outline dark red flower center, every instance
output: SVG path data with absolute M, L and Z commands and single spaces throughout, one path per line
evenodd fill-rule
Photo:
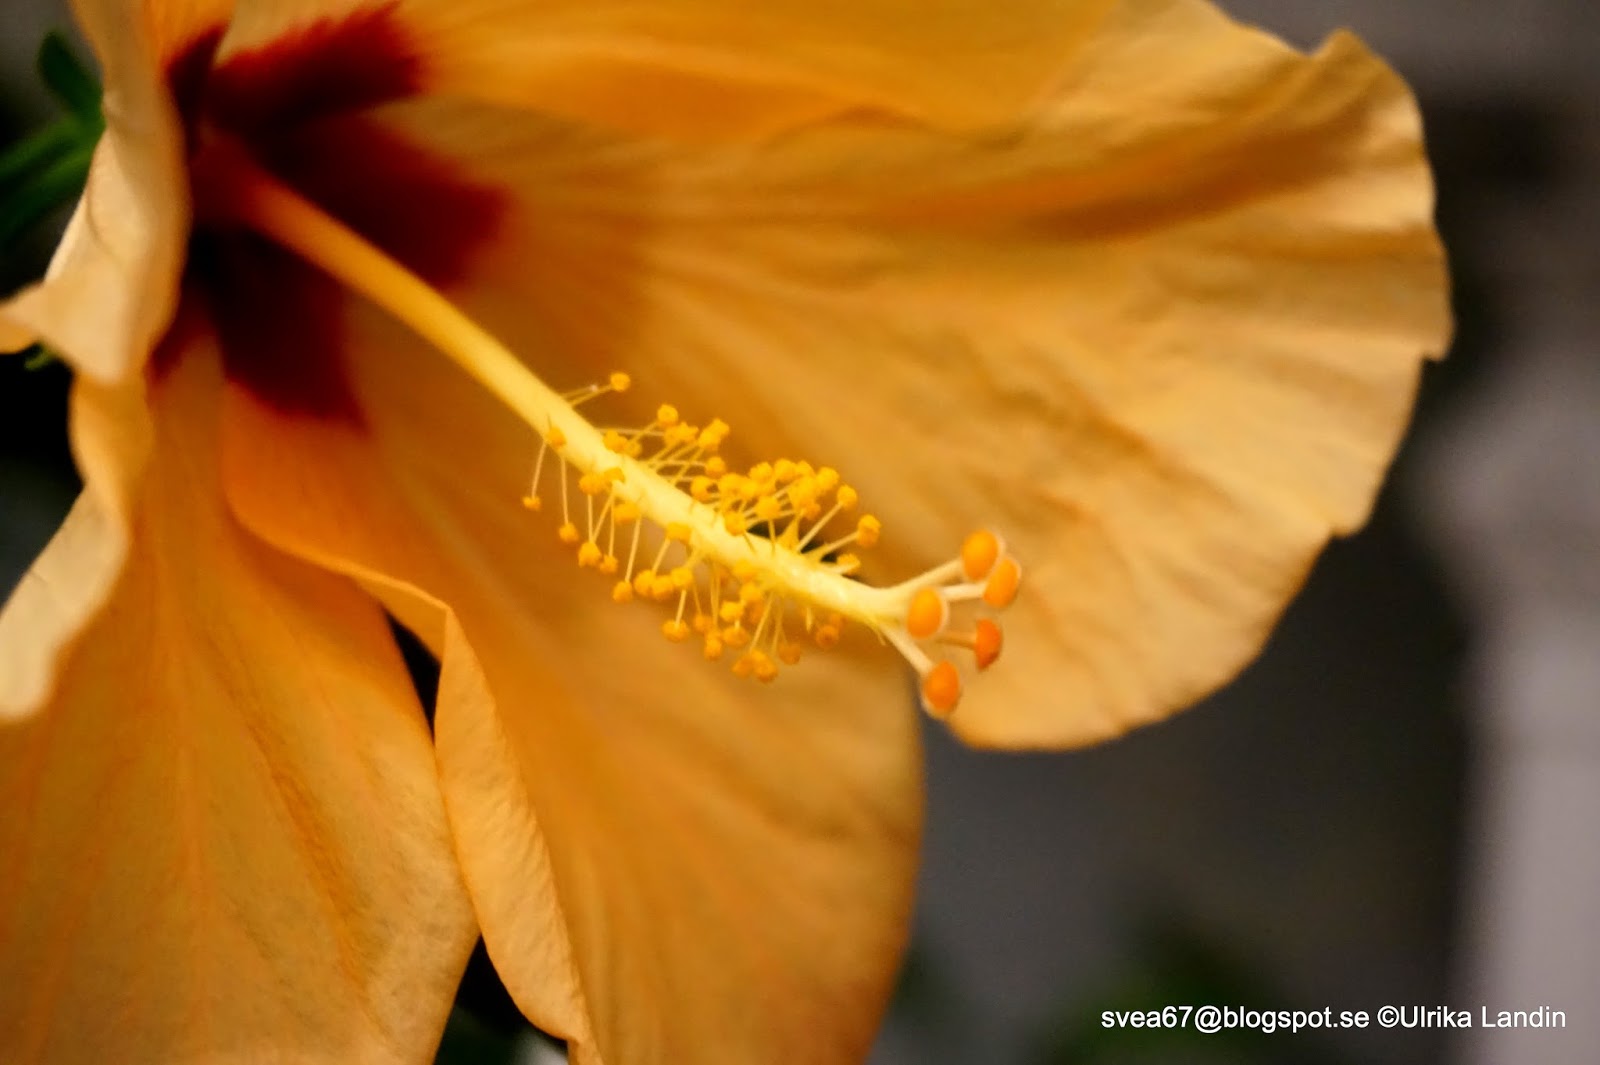
M 388 130 L 374 110 L 416 96 L 424 81 L 424 60 L 387 3 L 333 19 L 312 21 L 260 48 L 224 52 L 223 26 L 199 36 L 168 65 L 168 83 L 183 121 L 196 184 L 206 181 L 205 152 L 221 137 L 243 144 L 258 163 L 436 287 L 444 289 L 464 279 L 478 248 L 494 237 L 503 213 L 503 194 L 465 178 L 459 162 Z M 208 302 L 222 339 L 228 376 L 279 409 L 319 416 L 357 416 L 343 373 L 341 314 L 347 295 L 327 276 L 265 240 L 205 216 L 206 189 L 194 189 L 202 208 L 191 245 L 187 282 Z

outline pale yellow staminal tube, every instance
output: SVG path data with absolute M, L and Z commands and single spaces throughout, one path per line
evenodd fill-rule
M 715 507 L 698 501 L 644 463 L 608 447 L 603 433 L 447 298 L 349 228 L 263 170 L 240 151 L 226 151 L 207 170 L 209 202 L 226 216 L 295 252 L 401 321 L 472 377 L 529 425 L 538 438 L 560 440 L 559 459 L 580 474 L 610 475 L 614 501 L 636 505 L 641 515 L 663 529 L 689 529 L 686 547 L 692 556 L 734 571 L 756 571 L 769 591 L 825 614 L 836 613 L 867 626 L 901 650 L 924 679 L 924 704 L 932 713 L 948 714 L 960 696 L 951 663 L 931 659 L 917 647 L 925 639 L 960 645 L 965 638 L 906 624 L 920 592 L 924 603 L 930 588 L 954 602 L 984 598 L 996 609 L 1009 604 L 1020 571 L 991 533 L 976 533 L 958 559 L 886 589 L 863 584 L 823 565 L 816 556 L 782 546 L 774 539 L 730 532 Z M 1007 567 L 1002 595 L 984 594 L 990 571 Z M 978 541 L 986 565 L 975 569 L 970 544 Z M 979 655 L 983 667 L 994 658 Z

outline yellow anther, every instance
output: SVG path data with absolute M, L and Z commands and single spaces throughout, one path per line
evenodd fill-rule
M 1021 574 L 1020 564 L 1014 558 L 1004 557 L 996 563 L 986 582 L 982 596 L 985 602 L 996 609 L 1003 609 L 1013 602 L 1020 586 Z
M 990 619 L 984 618 L 977 621 L 973 641 L 973 650 L 978 670 L 985 670 L 997 660 L 1001 652 L 1003 644 L 1003 634 L 1000 626 Z
M 959 674 L 954 665 L 948 661 L 939 661 L 922 678 L 921 693 L 925 709 L 934 717 L 944 719 L 954 712 L 962 694 L 962 688 Z
M 926 587 L 917 591 L 912 598 L 905 621 L 905 628 L 909 635 L 918 640 L 930 639 L 942 631 L 948 621 L 949 605 L 945 597 L 934 588 Z
M 583 517 L 571 512 L 564 482 L 559 539 L 576 547 L 579 565 L 615 576 L 625 565 L 632 576 L 612 583 L 612 598 L 620 603 L 637 599 L 676 603 L 676 615 L 660 624 L 666 638 L 679 643 L 697 635 L 708 660 L 737 649 L 735 672 L 767 681 L 800 660 L 807 643 L 828 649 L 841 642 L 847 615 L 901 648 L 926 677 L 943 678 L 947 666 L 931 667 L 925 654 L 906 641 L 936 640 L 971 648 L 981 670 L 999 654 L 999 626 L 984 621 L 976 633 L 950 633 L 949 567 L 903 586 L 921 591 L 863 587 L 847 579 L 862 568 L 856 551 L 876 545 L 883 527 L 876 515 L 860 513 L 861 494 L 834 468 L 788 458 L 760 461 L 737 473 L 717 451 L 730 435 L 729 425 L 718 417 L 702 427 L 686 421 L 675 406 L 663 403 L 647 427 L 588 430 L 574 445 L 552 424 L 545 433 L 547 446 L 567 447 L 559 462 L 575 477 Z M 993 606 L 1011 601 L 1020 569 L 992 566 L 984 596 Z M 627 390 L 632 381 L 620 371 L 576 394 L 575 405 L 603 392 Z M 854 529 L 840 538 L 823 530 L 839 511 L 854 511 Z M 784 625 L 790 609 L 802 613 L 807 638 L 796 639 Z M 638 525 L 648 521 L 662 539 L 646 548 Z M 618 557 L 617 529 L 631 525 L 631 545 Z M 538 466 L 525 505 L 537 510 Z M 970 568 L 970 546 L 985 542 L 978 536 L 963 547 L 963 566 Z M 958 600 L 971 597 L 971 588 L 961 588 Z M 959 695 L 958 675 L 948 702 Z
M 753 673 L 758 682 L 769 683 L 775 679 L 779 672 L 779 667 L 770 656 L 760 651 L 751 651 L 750 656 L 753 660 Z
M 539 496 L 531 494 L 523 497 L 522 504 L 527 510 L 536 512 L 542 510 L 542 501 Z
M 963 574 L 966 580 L 972 582 L 984 580 L 991 572 L 1003 553 L 1003 546 L 998 536 L 987 530 L 979 530 L 968 535 L 963 542 L 960 553 Z
M 696 441 L 698 447 L 707 451 L 715 451 L 727 437 L 731 429 L 721 418 L 713 418 L 712 422 L 701 431 Z

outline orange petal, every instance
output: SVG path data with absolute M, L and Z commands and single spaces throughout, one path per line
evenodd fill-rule
M 0 971 L 12 976 L 0 1001 L 0 1044 L 5 1060 L 199 1062 L 238 1060 L 430 1062 L 475 932 L 453 856 L 425 724 L 380 612 L 350 584 L 272 552 L 237 529 L 216 492 L 216 359 L 195 351 L 155 396 L 158 432 L 146 490 L 134 517 L 130 562 L 106 609 L 78 643 L 47 710 L 27 724 L 0 732 L 0 842 L 9 870 L 0 880 Z
M 83 195 L 57 249 L 46 278 L 0 304 L 0 351 L 11 351 L 41 339 L 82 374 L 107 384 L 127 379 L 144 364 L 173 317 L 189 219 L 188 185 L 183 169 L 183 137 L 166 83 L 167 64 L 191 38 L 224 16 L 226 0 L 180 0 L 157 5 L 132 4 L 110 0 L 80 0 L 75 6 L 79 21 L 103 68 L 106 131 L 96 148 Z
M 646 604 L 614 605 L 608 580 L 579 570 L 546 521 L 521 507 L 534 437 L 438 357 L 365 309 L 354 311 L 351 377 L 365 427 L 285 413 L 240 388 L 230 398 L 225 456 L 232 503 L 248 525 L 282 547 L 385 587 L 385 596 L 443 652 L 443 674 L 436 719 L 440 765 L 458 851 L 490 953 L 512 995 L 535 1023 L 571 1041 L 575 1063 L 703 1060 L 706 1052 L 728 1061 L 860 1060 L 873 1036 L 906 933 L 919 827 L 920 785 L 915 719 L 900 672 L 868 648 L 805 660 L 769 687 L 742 681 L 661 636 L 662 613 Z
M 770 132 L 843 111 L 878 110 L 943 126 L 973 127 L 1037 100 L 1074 49 L 1111 5 L 1111 0 L 1012 0 L 1000 5 L 973 0 L 921 0 L 912 11 L 896 0 L 862 0 L 824 4 L 809 0 L 496 0 L 414 0 L 394 8 L 394 21 L 415 47 L 425 90 L 506 104 L 639 132 L 699 136 Z M 305 7 L 268 0 L 241 0 L 228 47 L 256 48 L 319 19 L 337 19 L 371 8 L 359 0 Z
M 70 433 L 84 488 L 60 529 L 0 609 L 0 721 L 32 714 L 49 698 L 57 675 L 60 655 L 107 600 L 128 556 L 130 515 L 142 490 L 141 483 L 150 445 L 150 426 L 142 378 L 117 386 L 102 386 L 81 378 L 74 382 L 70 410 Z
M 125 86 L 141 79 L 152 57 L 158 71 L 180 57 L 196 39 L 218 29 L 229 20 L 235 5 L 233 0 L 151 0 L 133 5 L 123 0 L 71 0 L 75 18 L 94 47 L 102 65 L 107 89 L 120 95 L 132 90 Z
M 901 578 L 953 555 L 973 527 L 999 528 L 1027 569 L 1027 584 L 1007 623 L 1008 657 L 973 687 L 951 725 L 974 743 L 1023 746 L 1084 744 L 1166 715 L 1225 681 L 1250 659 L 1325 540 L 1361 524 L 1408 416 L 1422 357 L 1442 351 L 1449 333 L 1445 276 L 1415 105 L 1401 81 L 1349 36 L 1338 36 L 1310 59 L 1188 0 L 1123 5 L 1077 57 L 1048 106 L 1011 128 L 972 138 L 841 121 L 758 147 L 694 150 L 555 129 L 446 102 L 391 108 L 384 121 L 456 159 L 474 179 L 516 190 L 514 212 L 462 297 L 481 320 L 561 386 L 596 380 L 614 368 L 633 372 L 639 404 L 671 399 L 690 417 L 729 419 L 740 460 L 796 455 L 838 466 L 885 521 L 884 549 L 867 554 L 869 576 Z

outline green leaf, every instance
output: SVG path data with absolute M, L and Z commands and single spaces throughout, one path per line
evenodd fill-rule
M 86 181 L 93 149 L 92 144 L 87 146 L 78 145 L 43 168 L 31 174 L 17 187 L 7 192 L 0 204 L 0 247 L 8 244 L 17 236 L 58 208 L 75 200 L 81 193 Z
M 28 371 L 36 371 L 44 369 L 57 363 L 59 359 L 55 352 L 41 344 L 35 344 L 22 353 L 24 358 L 23 368 Z
M 79 60 L 64 35 L 52 31 L 43 40 L 37 58 L 37 65 L 42 78 L 49 89 L 73 115 L 87 124 L 98 127 L 101 122 L 101 88 L 93 73 Z
M 61 119 L 15 143 L 0 153 L 0 190 L 23 179 L 31 172 L 50 164 L 82 144 L 83 138 L 82 124 L 75 119 Z
M 0 151 L 0 247 L 80 194 L 87 177 L 89 161 L 104 127 L 100 106 L 101 90 L 95 77 L 77 57 L 64 36 L 54 33 L 47 35 L 39 48 L 37 66 L 45 84 L 68 110 L 69 114 Z

